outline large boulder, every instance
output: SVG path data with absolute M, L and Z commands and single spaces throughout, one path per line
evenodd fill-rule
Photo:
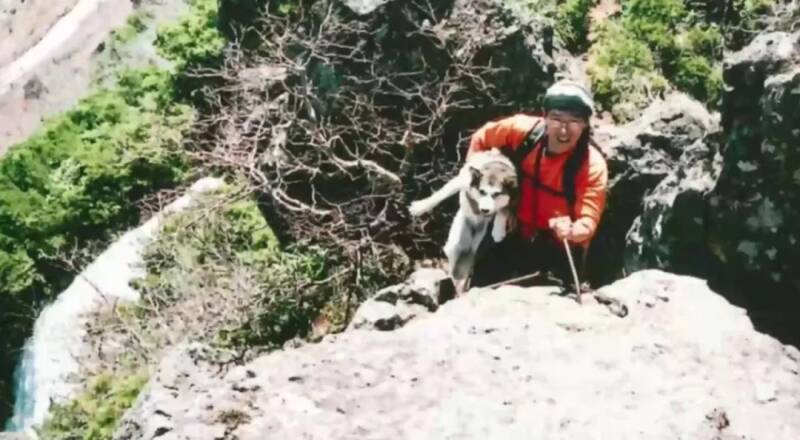
M 709 112 L 702 104 L 682 93 L 671 93 L 664 99 L 655 100 L 639 118 L 626 125 L 598 130 L 597 136 L 608 148 L 609 188 L 607 208 L 589 254 L 588 273 L 594 284 L 603 285 L 624 276 L 624 258 L 626 246 L 626 237 L 645 207 L 643 202 L 667 176 L 673 175 L 675 180 L 684 180 L 676 176 L 693 175 L 699 171 L 708 169 L 718 148 L 715 135 L 719 130 L 718 116 Z
M 760 35 L 747 47 L 729 56 L 725 61 L 724 78 L 729 87 L 723 97 L 723 124 L 725 131 L 724 162 L 718 182 L 709 197 L 709 246 L 725 269 L 725 282 L 744 291 L 758 292 L 758 296 L 773 297 L 780 292 L 797 292 L 800 288 L 800 273 L 796 270 L 800 256 L 800 147 L 800 33 L 775 32 Z
M 754 330 L 745 313 L 709 289 L 703 280 L 645 270 L 602 289 L 603 293 L 626 302 L 631 313 L 621 319 L 587 297 L 583 305 L 556 294 L 556 289 L 506 287 L 495 290 L 477 290 L 440 306 L 437 311 L 390 332 L 356 330 L 326 337 L 322 342 L 266 355 L 244 365 L 216 360 L 209 349 L 195 346 L 178 348 L 164 360 L 113 437 L 117 440 L 151 439 L 276 438 L 328 439 L 333 438 L 595 438 L 598 432 L 610 438 L 799 439 L 800 433 L 800 352 Z
M 636 219 L 627 234 L 624 255 L 624 268 L 627 273 L 649 268 L 659 268 L 675 273 L 707 277 L 715 273 L 718 267 L 707 246 L 707 233 L 709 210 L 707 206 L 707 196 L 716 184 L 721 167 L 721 156 L 716 147 L 719 143 L 719 131 L 697 140 L 685 149 L 679 161 L 682 165 L 669 173 L 644 199 L 643 212 Z

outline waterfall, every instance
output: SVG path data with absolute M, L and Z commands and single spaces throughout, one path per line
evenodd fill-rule
M 222 185 L 222 180 L 213 178 L 206 178 L 198 181 L 190 188 L 189 193 L 167 206 L 163 211 L 139 227 L 127 232 L 91 263 L 54 302 L 45 307 L 37 319 L 32 336 L 25 345 L 23 356 L 15 372 L 15 412 L 5 428 L 11 432 L 31 431 L 32 427 L 41 424 L 47 415 L 51 402 L 63 402 L 75 396 L 81 387 L 79 358 L 88 348 L 84 340 L 85 324 L 89 314 L 104 303 L 118 299 L 135 302 L 140 295 L 128 285 L 132 279 L 144 275 L 141 265 L 141 257 L 144 247 L 152 240 L 165 216 L 184 209 L 190 204 L 192 195 L 216 189 Z
M 14 416 L 7 421 L 5 429 L 10 432 L 19 432 L 24 430 L 24 424 L 23 415 L 28 414 L 32 414 L 33 408 L 33 401 L 30 397 L 33 395 L 34 377 L 32 373 L 33 351 L 31 347 L 32 343 L 32 337 L 26 341 L 20 361 L 14 372 L 14 396 L 20 396 L 15 400 L 14 409 Z

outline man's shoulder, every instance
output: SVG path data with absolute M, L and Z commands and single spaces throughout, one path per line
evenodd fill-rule
M 589 147 L 588 163 L 589 169 L 591 174 L 600 173 L 607 173 L 607 162 L 606 158 L 604 154 L 600 149 L 600 147 Z

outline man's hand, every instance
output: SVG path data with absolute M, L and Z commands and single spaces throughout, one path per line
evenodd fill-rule
M 570 242 L 576 243 L 580 243 L 586 240 L 591 237 L 591 232 L 590 228 L 587 224 L 582 221 L 578 220 L 572 224 L 570 233 L 568 237 L 567 237 Z
M 561 240 L 570 236 L 572 227 L 572 222 L 569 216 L 562 216 L 560 217 L 554 217 L 549 220 L 549 225 L 558 239 Z
M 566 239 L 570 242 L 575 243 L 581 243 L 590 237 L 591 231 L 588 225 L 581 221 L 572 222 L 570 218 L 566 216 L 562 216 L 560 217 L 555 217 L 550 219 L 549 224 L 555 235 L 560 240 Z

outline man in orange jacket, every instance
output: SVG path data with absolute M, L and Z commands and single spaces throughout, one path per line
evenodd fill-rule
M 589 120 L 593 112 L 594 103 L 589 91 L 579 84 L 571 81 L 559 81 L 547 90 L 544 101 L 545 117 L 518 114 L 486 123 L 473 134 L 467 155 L 480 150 L 499 148 L 517 162 L 520 178 L 520 190 L 516 216 L 517 226 L 515 233 L 509 234 L 504 241 L 486 250 L 476 264 L 471 285 L 478 286 L 491 284 L 538 271 L 549 272 L 570 285 L 572 277 L 562 240 L 566 239 L 570 243 L 581 277 L 584 258 L 590 243 L 595 234 L 605 208 L 608 179 L 607 164 L 601 152 L 591 146 Z

